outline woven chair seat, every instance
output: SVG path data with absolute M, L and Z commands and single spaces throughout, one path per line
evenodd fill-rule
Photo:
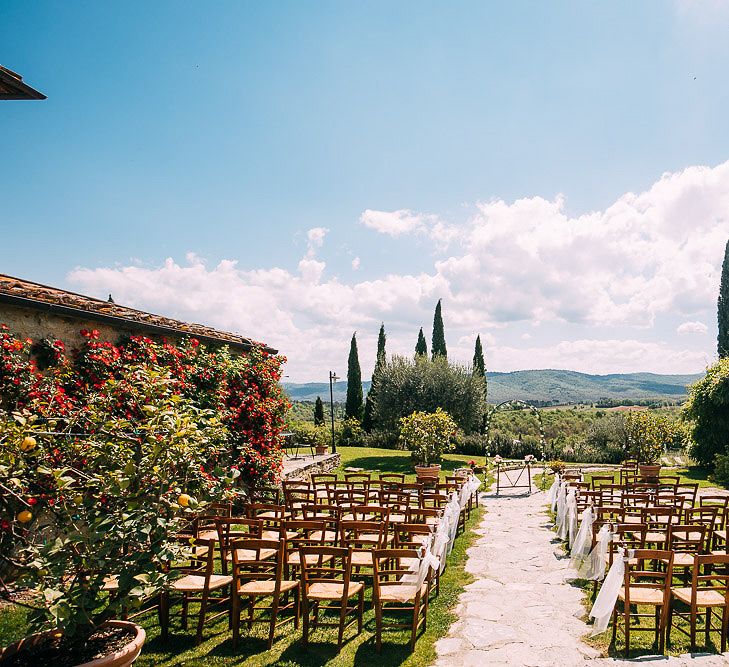
M 352 567 L 373 567 L 373 559 L 371 551 L 354 551 L 352 554 L 352 560 L 351 558 Z
M 697 606 L 702 607 L 724 607 L 725 601 L 724 594 L 718 590 L 704 589 L 697 589 Z M 691 605 L 692 591 L 691 587 L 671 588 L 673 595 L 678 599 L 687 604 Z
M 717 538 L 722 541 L 726 542 L 727 540 L 727 531 L 725 530 L 715 530 L 713 534 Z
M 204 530 L 197 534 L 197 539 L 206 540 L 213 540 L 213 539 L 217 540 L 218 536 L 217 530 L 213 529 Z
M 192 592 L 203 591 L 205 587 L 205 576 L 199 575 L 187 575 L 177 580 L 172 585 L 174 590 L 180 592 Z M 233 577 L 224 575 L 211 575 L 209 582 L 209 590 L 216 590 L 228 585 L 233 581 Z
M 406 523 L 406 516 L 402 514 L 391 514 L 389 517 L 389 522 L 392 523 Z
M 271 530 L 267 530 L 262 532 L 262 539 L 279 541 L 280 537 L 279 531 Z M 286 539 L 292 539 L 296 537 L 297 533 L 291 531 L 287 531 L 285 535 Z
M 686 567 L 693 566 L 694 562 L 694 553 L 684 553 L 676 552 L 674 555 L 674 567 Z
M 236 551 L 238 562 L 248 562 L 260 560 L 268 560 L 275 556 L 277 552 L 273 549 L 261 549 L 258 551 L 250 549 L 237 549 Z M 228 552 L 226 555 L 226 560 L 232 561 L 232 552 Z
M 416 584 L 399 584 L 390 586 L 381 586 L 379 596 L 379 600 L 383 602 L 414 602 L 418 591 Z M 423 583 L 420 588 L 420 595 L 423 599 L 427 594 L 427 584 Z
M 337 541 L 337 533 L 334 531 L 325 530 L 323 540 L 329 543 Z M 317 542 L 322 540 L 322 531 L 315 531 L 310 536 L 312 541 Z
M 308 599 L 332 601 L 341 600 L 345 597 L 344 584 L 335 582 L 327 583 L 322 582 L 312 583 L 307 592 Z M 350 598 L 359 593 L 364 587 L 363 583 L 359 582 L 350 582 L 346 597 Z
M 276 587 L 276 582 L 272 580 L 257 580 L 253 581 L 249 581 L 239 587 L 239 593 L 242 595 L 257 596 L 274 595 Z M 299 581 L 281 580 L 279 588 L 280 592 L 283 593 L 294 589 L 299 585 Z
M 664 596 L 664 592 L 662 589 L 642 587 L 630 587 L 630 602 L 633 604 L 643 604 L 657 606 L 663 605 Z M 622 586 L 619 592 L 619 600 L 625 600 L 625 591 Z
M 646 543 L 665 543 L 667 537 L 667 533 L 662 531 L 652 531 L 647 533 L 646 534 Z
M 299 566 L 301 561 L 299 552 L 291 552 L 287 558 L 287 563 L 290 565 Z M 316 554 L 310 554 L 306 556 L 306 564 L 309 566 L 317 566 L 320 557 Z M 332 561 L 333 557 L 332 555 L 323 555 L 321 558 L 321 563 L 326 564 Z

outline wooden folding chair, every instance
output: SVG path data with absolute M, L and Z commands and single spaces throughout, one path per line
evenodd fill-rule
M 726 651 L 729 622 L 729 555 L 703 555 L 695 554 L 692 569 L 692 586 L 671 588 L 672 600 L 682 602 L 690 607 L 688 614 L 678 612 L 672 603 L 669 613 L 668 625 L 669 635 L 673 624 L 673 615 L 678 616 L 689 623 L 690 629 L 688 633 L 678 625 L 676 629 L 690 637 L 692 652 L 696 650 L 696 641 L 697 621 L 701 610 L 705 611 L 705 621 L 704 628 L 706 645 L 708 646 L 715 609 L 720 627 L 714 628 L 720 632 L 721 654 Z
M 659 652 L 664 654 L 666 630 L 670 603 L 671 586 L 673 571 L 673 552 L 665 550 L 639 549 L 633 552 L 630 561 L 626 557 L 624 581 L 623 586 L 620 590 L 613 614 L 613 625 L 612 642 L 615 646 L 617 633 L 619 629 L 623 632 L 625 643 L 625 657 L 629 655 L 631 634 L 635 632 L 654 632 Z M 641 613 L 638 609 L 642 606 L 654 607 L 654 613 Z M 642 626 L 641 619 L 654 618 L 654 626 Z M 631 624 L 631 619 L 638 619 L 638 624 Z M 623 621 L 622 628 L 619 628 L 619 620 Z M 632 605 L 636 605 L 636 610 L 632 611 Z
M 413 564 L 418 567 L 421 553 L 416 549 L 378 549 L 374 553 L 373 595 L 372 599 L 376 617 L 376 651 L 381 652 L 383 629 L 395 629 L 410 628 L 410 650 L 414 651 L 418 632 L 427 628 L 428 594 L 428 575 L 423 582 L 407 583 L 402 581 L 403 577 L 413 576 Z M 384 614 L 391 610 L 400 614 L 404 612 L 412 614 L 411 622 L 407 623 L 394 621 L 385 622 Z
M 310 632 L 318 627 L 338 627 L 337 647 L 341 649 L 344 633 L 353 623 L 357 622 L 357 634 L 361 633 L 363 625 L 364 601 L 364 583 L 352 580 L 352 549 L 338 547 L 322 547 L 310 546 L 300 548 L 300 560 L 302 564 L 302 572 L 303 640 L 305 645 L 309 644 Z M 339 621 L 335 623 L 319 620 L 319 612 L 321 611 L 334 610 L 339 612 Z M 347 616 L 355 615 L 353 620 L 347 623 Z M 350 604 L 353 597 L 357 600 Z
M 293 622 L 294 628 L 298 629 L 300 612 L 299 591 L 299 580 L 284 579 L 284 543 L 280 540 L 264 540 L 253 538 L 238 538 L 231 541 L 230 547 L 233 558 L 232 570 L 237 592 L 237 600 L 233 612 L 233 648 L 236 647 L 239 635 L 241 600 L 248 599 L 248 612 L 246 621 L 249 631 L 254 623 L 265 623 L 269 625 L 268 648 L 272 648 L 276 629 L 286 623 Z M 255 555 L 243 561 L 238 560 L 239 553 L 251 553 Z M 294 612 L 292 616 L 279 620 L 279 615 L 290 610 Z M 258 600 L 272 599 L 268 605 L 257 605 Z M 275 551 L 275 556 L 271 557 L 267 555 L 271 550 Z M 267 613 L 266 619 L 263 614 L 256 615 L 256 611 Z

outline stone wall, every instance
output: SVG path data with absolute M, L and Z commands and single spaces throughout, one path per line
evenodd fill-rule
M 301 459 L 285 459 L 284 464 L 284 469 L 282 475 L 282 479 L 292 479 L 310 481 L 311 475 L 330 472 L 340 466 L 341 456 L 337 453 L 313 457 L 307 456 Z

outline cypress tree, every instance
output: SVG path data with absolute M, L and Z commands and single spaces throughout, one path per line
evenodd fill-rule
M 482 377 L 485 377 L 485 363 L 482 345 L 479 334 L 476 340 L 472 366 L 474 375 Z
M 322 400 L 318 395 L 317 397 L 314 409 L 314 423 L 316 426 L 320 426 L 324 424 L 325 419 L 324 414 L 324 408 Z
M 418 340 L 415 349 L 415 353 L 416 357 L 421 356 L 427 357 L 427 345 L 426 340 L 424 336 L 422 326 L 419 331 Z
M 362 420 L 363 400 L 363 395 L 361 379 L 361 370 L 358 355 L 358 351 L 355 332 L 352 337 L 350 351 L 348 360 L 347 391 L 345 410 L 345 414 L 347 418 L 354 418 L 358 420 Z
M 386 336 L 383 322 L 380 328 L 378 339 L 377 353 L 376 362 L 372 377 L 371 385 L 366 398 L 362 426 L 365 431 L 370 432 L 374 425 L 373 417 L 374 413 L 374 403 L 377 393 L 377 388 L 379 381 L 379 377 L 386 362 L 386 352 L 385 348 L 386 342 Z
M 718 354 L 719 358 L 729 357 L 729 240 L 726 246 L 723 264 L 718 302 Z
M 441 308 L 441 301 L 439 298 L 435 311 L 433 323 L 433 327 L 431 351 L 433 361 L 438 356 L 447 357 L 447 352 Z

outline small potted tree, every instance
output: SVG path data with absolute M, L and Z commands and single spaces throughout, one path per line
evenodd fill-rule
M 170 581 L 164 566 L 182 553 L 174 536 L 200 499 L 221 500 L 229 496 L 237 470 L 221 464 L 225 459 L 225 430 L 213 412 L 197 409 L 175 390 L 175 380 L 158 368 L 140 367 L 105 381 L 83 406 L 60 421 L 43 420 L 30 413 L 0 414 L 0 560 L 3 574 L 28 590 L 28 625 L 35 634 L 0 651 L 0 664 L 61 664 L 123 667 L 135 661 L 145 640 L 144 629 L 132 623 L 115 620 L 162 592 Z M 115 581 L 115 592 L 109 595 L 108 584 Z M 0 594 L 8 589 L 1 580 Z
M 668 419 L 660 415 L 655 415 L 647 411 L 629 412 L 625 419 L 629 454 L 637 460 L 640 477 L 647 481 L 654 481 L 659 478 L 661 467 L 660 460 L 667 445 L 673 440 L 673 428 Z
M 400 426 L 399 443 L 404 448 L 410 450 L 418 481 L 432 480 L 440 475 L 442 454 L 450 450 L 457 431 L 457 425 L 447 412 L 439 408 L 433 413 L 417 411 L 406 417 L 400 419 Z

